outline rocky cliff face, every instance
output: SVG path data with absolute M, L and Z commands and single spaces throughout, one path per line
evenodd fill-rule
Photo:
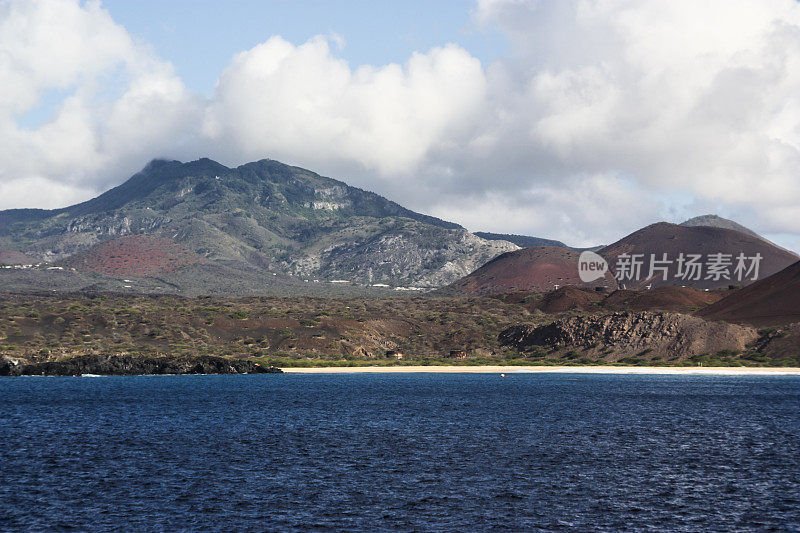
M 279 368 L 264 366 L 251 360 L 241 360 L 210 356 L 204 356 L 192 358 L 182 357 L 138 357 L 114 355 L 109 356 L 85 355 L 57 361 L 26 363 L 11 359 L 0 359 L 0 376 L 44 375 L 51 376 L 78 376 L 84 374 L 107 375 L 178 374 L 230 374 L 253 373 L 283 373 Z
M 542 326 L 513 326 L 503 331 L 499 337 L 502 345 L 512 346 L 524 352 L 536 348 L 577 350 L 588 356 L 613 354 L 611 361 L 646 353 L 650 358 L 657 356 L 667 359 L 682 359 L 695 355 L 707 353 L 714 354 L 723 351 L 741 352 L 758 339 L 758 334 L 754 328 L 717 322 L 708 322 L 698 317 L 676 313 L 654 312 L 619 312 L 610 314 L 566 317 Z
M 488 241 L 472 235 L 458 225 L 412 211 L 375 194 L 317 174 L 268 159 L 231 169 L 206 158 L 189 163 L 154 161 L 128 181 L 90 201 L 55 211 L 17 210 L 0 212 L 0 250 L 13 250 L 28 253 L 42 261 L 57 261 L 119 236 L 140 235 L 169 239 L 211 261 L 248 265 L 270 274 L 289 274 L 297 277 L 435 288 L 458 279 L 499 254 L 518 247 L 506 241 Z
M 399 221 L 393 228 L 367 239 L 334 245 L 322 251 L 317 265 L 312 265 L 300 274 L 334 276 L 341 279 L 355 279 L 375 283 L 387 283 L 430 288 L 445 285 L 468 274 L 495 257 L 509 250 L 509 243 L 481 239 L 463 229 L 434 230 L 417 222 Z

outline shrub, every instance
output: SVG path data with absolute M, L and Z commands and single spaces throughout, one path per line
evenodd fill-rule
M 534 358 L 544 358 L 547 354 L 547 350 L 540 346 L 532 346 L 528 351 L 528 356 Z

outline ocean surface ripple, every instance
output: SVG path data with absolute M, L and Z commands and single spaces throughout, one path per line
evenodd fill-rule
M 98 378 L 0 378 L 0 530 L 244 531 L 307 530 L 523 531 L 667 531 L 798 530 L 800 526 L 800 376 L 679 376 L 524 374 L 378 374 L 102 377 Z

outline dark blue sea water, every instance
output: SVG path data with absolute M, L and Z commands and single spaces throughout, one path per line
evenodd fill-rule
M 503 379 L 493 374 L 307 375 L 274 375 L 0 379 L 0 529 L 157 531 L 166 530 L 274 531 L 279 530 L 404 530 L 429 531 L 536 530 L 663 531 L 800 530 L 800 378 L 609 375 L 515 374 Z

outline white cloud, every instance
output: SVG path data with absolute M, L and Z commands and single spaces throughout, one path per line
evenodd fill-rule
M 34 2 L 13 0 L 0 3 L 0 104 L 0 182 L 38 177 L 73 185 L 76 190 L 87 191 L 119 182 L 120 173 L 130 173 L 152 157 L 174 151 L 183 137 L 200 119 L 196 101 L 174 74 L 171 65 L 155 57 L 146 46 L 133 41 L 124 28 L 116 24 L 96 1 L 81 5 L 69 0 L 43 0 Z M 55 108 L 51 117 L 36 128 L 20 126 L 21 119 L 41 102 L 43 95 L 52 90 L 62 91 L 66 96 Z M 0 207 L 51 205 L 55 199 L 72 197 L 57 187 L 41 190 L 38 199 L 30 204 L 11 203 L 20 196 L 0 196 Z
M 682 1 L 660 2 L 650 1 L 556 2 L 493 1 L 480 3 L 475 16 L 484 23 L 500 24 L 514 42 L 518 56 L 504 62 L 526 84 L 526 105 L 518 105 L 532 125 L 531 143 L 546 146 L 549 152 L 561 160 L 564 174 L 576 168 L 591 172 L 617 171 L 654 191 L 684 190 L 740 211 L 756 205 L 764 217 L 774 207 L 792 208 L 800 202 L 800 183 L 794 178 L 800 153 L 800 5 L 790 0 L 754 2 L 725 0 L 700 2 Z M 783 230 L 800 231 L 786 216 Z
M 578 176 L 561 185 L 537 186 L 518 191 L 511 199 L 507 193 L 492 191 L 463 198 L 456 201 L 445 199 L 435 207 L 432 214 L 438 217 L 451 220 L 458 219 L 464 226 L 473 231 L 484 231 L 541 236 L 562 241 L 571 246 L 588 247 L 600 244 L 597 235 L 612 235 L 614 240 L 620 237 L 620 227 L 625 232 L 633 231 L 659 209 L 658 201 L 645 195 L 632 184 L 618 177 L 606 175 Z M 609 244 L 614 241 L 606 240 L 603 244 Z
M 484 99 L 485 81 L 480 62 L 455 45 L 436 48 L 425 54 L 415 53 L 405 65 L 391 64 L 381 67 L 362 66 L 352 70 L 346 62 L 332 55 L 328 39 L 319 36 L 297 47 L 277 36 L 266 42 L 238 55 L 220 77 L 206 119 L 204 133 L 213 140 L 226 139 L 237 156 L 256 158 L 269 154 L 276 158 L 302 159 L 324 165 L 335 161 L 360 164 L 365 169 L 387 175 L 416 171 L 431 149 L 446 142 L 468 124 Z
M 35 105 L 42 90 L 53 87 L 66 88 L 94 76 L 117 63 L 120 59 L 131 52 L 132 44 L 124 28 L 115 25 L 96 2 L 88 3 L 83 10 L 73 2 L 54 0 L 43 0 L 39 2 L 16 1 L 0 3 L 0 71 L 3 75 L 4 84 L 0 84 L 0 106 L 15 113 L 24 112 Z
M 44 209 L 54 209 L 77 203 L 90 197 L 92 190 L 79 187 L 44 178 L 40 176 L 28 176 L 18 179 L 0 181 L 0 198 L 9 205 L 14 206 L 34 205 Z
M 30 178 L 51 180 L 85 193 L 120 181 L 154 157 L 196 158 L 205 155 L 229 164 L 269 157 L 306 167 L 382 193 L 402 203 L 480 229 L 536 234 L 578 244 L 612 241 L 639 226 L 706 206 L 762 232 L 800 237 L 800 182 L 795 175 L 800 162 L 800 6 L 792 0 L 635 1 L 631 0 L 482 0 L 473 9 L 476 22 L 502 31 L 512 44 L 508 56 L 485 66 L 455 43 L 413 54 L 403 65 L 351 66 L 339 56 L 344 38 L 319 36 L 297 46 L 277 36 L 237 55 L 220 75 L 214 94 L 207 99 L 188 92 L 169 64 L 132 39 L 97 3 L 79 4 L 65 0 L 0 1 L 0 157 L 0 184 Z M 32 130 L 19 125 L 21 119 L 53 88 L 68 93 L 51 120 Z M 51 188 L 51 196 L 0 195 L 0 207 L 19 207 L 22 200 L 42 205 L 69 194 Z

